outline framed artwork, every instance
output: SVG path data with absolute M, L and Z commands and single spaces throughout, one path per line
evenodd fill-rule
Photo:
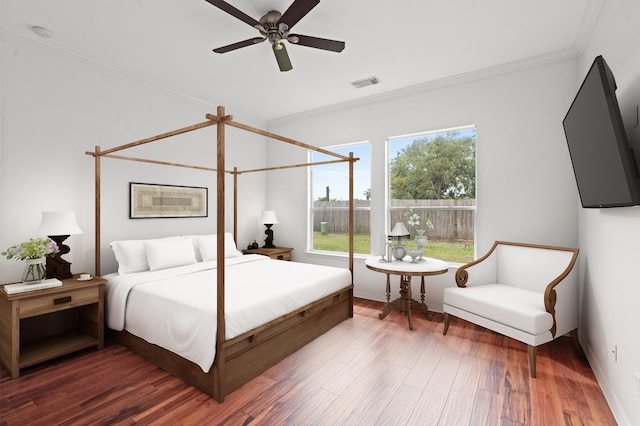
M 208 188 L 140 183 L 130 182 L 130 219 L 154 218 L 208 217 Z

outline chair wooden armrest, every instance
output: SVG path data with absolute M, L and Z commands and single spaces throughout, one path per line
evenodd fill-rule
M 482 261 L 483 262 L 491 256 L 500 242 L 496 241 L 490 250 L 483 256 L 458 268 L 455 277 L 456 283 L 458 287 L 463 288 L 467 285 L 469 278 L 469 274 L 467 270 L 473 267 L 483 267 Z

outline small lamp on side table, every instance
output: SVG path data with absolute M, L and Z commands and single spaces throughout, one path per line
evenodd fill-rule
M 76 213 L 73 211 L 42 211 L 42 219 L 39 228 L 35 231 L 35 235 L 46 235 L 58 244 L 59 251 L 55 256 L 46 258 L 46 278 L 53 278 L 64 279 L 71 278 L 72 274 L 70 270 L 71 263 L 61 258 L 61 256 L 70 252 L 70 248 L 62 243 L 71 235 L 84 233 L 79 227 L 76 221 Z
M 403 222 L 396 222 L 395 226 L 389 234 L 388 236 L 397 237 L 396 244 L 393 248 L 393 257 L 398 260 L 402 260 L 406 254 L 406 249 L 402 243 L 402 238 L 407 236 L 410 234 Z
M 270 229 L 273 224 L 278 224 L 279 222 L 276 216 L 276 211 L 263 211 L 262 216 L 259 222 L 266 226 L 265 234 L 268 236 L 265 240 L 265 244 L 262 248 L 275 248 L 275 245 L 273 243 L 273 230 Z

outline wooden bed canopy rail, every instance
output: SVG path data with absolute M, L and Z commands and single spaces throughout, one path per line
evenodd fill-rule
M 224 107 L 218 106 L 216 115 L 206 114 L 207 121 L 105 150 L 95 145 L 95 151 L 84 153 L 94 157 L 95 167 L 95 275 L 101 274 L 101 158 L 108 158 L 216 172 L 217 236 L 217 253 L 224 253 L 225 214 L 225 174 L 233 174 L 233 235 L 237 245 L 237 216 L 238 178 L 240 174 L 345 162 L 349 162 L 349 269 L 351 273 L 351 290 L 324 299 L 291 317 L 282 318 L 266 325 L 256 332 L 247 336 L 226 341 L 225 310 L 225 260 L 223 255 L 217 258 L 217 328 L 216 343 L 217 353 L 214 365 L 208 374 L 198 374 L 190 363 L 176 355 L 167 362 L 166 350 L 154 348 L 140 339 L 125 332 L 119 332 L 121 341 L 147 358 L 222 402 L 225 395 L 252 378 L 238 372 L 245 370 L 238 365 L 239 353 L 245 353 L 245 357 L 255 363 L 266 355 L 256 350 L 254 355 L 246 347 L 256 343 L 257 337 L 270 329 L 281 329 L 284 323 L 306 320 L 307 312 L 317 312 L 318 318 L 306 322 L 315 322 L 314 331 L 316 337 L 333 326 L 344 315 L 353 316 L 353 293 L 354 247 L 353 236 L 354 228 L 353 177 L 355 158 L 352 153 L 346 156 L 233 121 L 233 116 L 225 114 Z M 332 156 L 337 160 L 240 170 L 236 166 L 231 170 L 226 170 L 225 157 L 225 126 L 230 126 L 286 143 Z M 216 125 L 216 167 L 207 167 L 118 155 L 113 153 L 204 128 Z M 274 333 L 273 342 L 263 348 L 273 352 L 264 363 L 264 366 L 276 364 L 278 355 L 278 348 L 290 340 L 282 340 L 283 333 Z M 315 336 L 297 331 L 291 335 L 298 345 L 304 345 Z M 227 361 L 233 371 L 229 378 L 225 378 Z M 302 329 L 297 322 L 287 327 Z M 337 306 L 330 309 L 327 304 Z M 283 351 L 281 356 L 289 355 Z

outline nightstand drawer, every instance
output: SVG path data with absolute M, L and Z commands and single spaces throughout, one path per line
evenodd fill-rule
M 70 308 L 98 302 L 99 300 L 99 290 L 97 286 L 91 288 L 87 288 L 69 291 L 23 300 L 20 303 L 20 318 L 24 318 Z
M 272 259 L 279 260 L 283 260 L 290 261 L 292 257 L 291 251 L 286 251 L 288 252 L 284 252 L 271 254 L 268 256 Z

